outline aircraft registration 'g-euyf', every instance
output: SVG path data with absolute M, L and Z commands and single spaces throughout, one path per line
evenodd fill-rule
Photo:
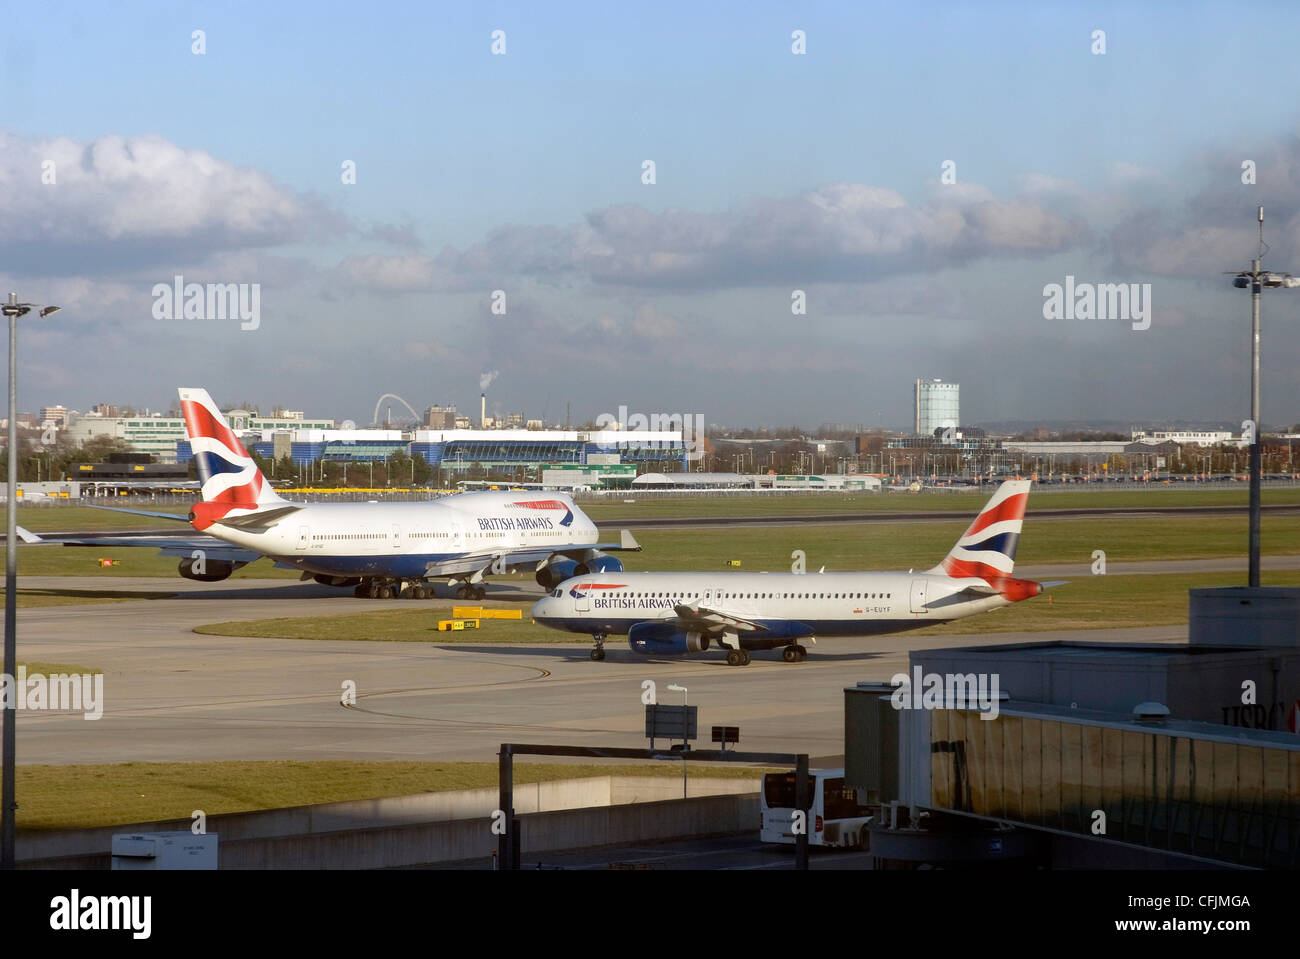
M 547 589 L 574 575 L 622 572 L 622 563 L 608 552 L 641 549 L 626 530 L 618 543 L 599 543 L 597 528 L 566 494 L 517 491 L 464 493 L 426 502 L 308 503 L 287 501 L 275 493 L 205 390 L 181 388 L 179 394 L 189 440 L 194 453 L 203 497 L 188 515 L 127 509 L 119 511 L 190 523 L 201 536 L 39 537 L 22 530 L 23 541 L 78 546 L 146 546 L 180 558 L 179 575 L 202 581 L 222 581 L 239 568 L 265 556 L 278 566 L 302 570 L 303 578 L 341 587 L 354 587 L 357 596 L 431 598 L 431 580 L 449 580 L 459 598 L 483 598 L 483 577 L 510 569 L 535 569 L 537 582 Z
M 940 565 L 923 572 L 767 573 L 626 573 L 616 576 L 579 575 L 560 584 L 532 607 L 533 621 L 553 628 L 593 635 L 592 659 L 603 660 L 607 636 L 627 634 L 632 651 L 646 655 L 686 654 L 707 650 L 713 642 L 726 650 L 729 665 L 748 665 L 751 650 L 782 648 L 785 662 L 800 662 L 807 654 L 801 640 L 815 641 L 816 636 L 866 636 L 905 631 L 969 616 L 1037 596 L 1045 586 L 1060 585 L 1013 578 L 1012 571 L 1030 486 L 1029 481 L 1004 481 Z

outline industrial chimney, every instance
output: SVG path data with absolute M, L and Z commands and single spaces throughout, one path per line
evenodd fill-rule
M 483 429 L 487 429 L 486 420 L 486 405 L 485 392 L 481 394 L 481 405 L 480 428 Z

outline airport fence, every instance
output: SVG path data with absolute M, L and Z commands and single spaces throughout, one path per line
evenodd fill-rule
M 697 489 L 555 490 L 568 493 L 579 503 L 666 501 L 684 498 L 748 499 L 752 500 L 774 497 L 820 497 L 834 495 L 866 501 L 879 496 L 908 496 L 922 498 L 951 493 L 991 494 L 999 481 L 975 485 L 926 486 L 914 491 L 903 485 L 872 490 L 840 489 L 701 488 Z M 20 502 L 26 507 L 54 508 L 79 505 L 124 506 L 135 508 L 188 507 L 198 499 L 197 491 L 130 490 L 112 494 L 88 494 L 78 497 L 24 496 Z M 1158 494 L 1162 491 L 1193 490 L 1246 490 L 1249 485 L 1247 479 L 1186 480 L 1177 478 L 1153 482 L 1131 481 L 1080 483 L 1035 482 L 1033 489 L 1035 495 L 1058 493 L 1142 491 Z M 291 502 L 409 502 L 430 501 L 457 494 L 457 490 L 412 488 L 366 489 L 302 488 L 276 491 Z M 1267 490 L 1300 488 L 1300 478 L 1266 478 L 1262 487 Z M 0 504 L 4 503 L 4 490 L 0 484 Z M 503 484 L 500 489 L 508 492 L 513 488 Z M 531 489 L 530 493 L 547 492 Z

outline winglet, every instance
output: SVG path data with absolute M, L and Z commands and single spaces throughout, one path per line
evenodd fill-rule
M 31 544 L 44 542 L 40 537 L 20 526 L 15 526 L 16 534 L 21 542 Z
M 641 551 L 642 548 L 629 530 L 620 530 L 621 549 L 631 551 Z

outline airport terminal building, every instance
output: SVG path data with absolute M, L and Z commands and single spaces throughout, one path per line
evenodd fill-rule
M 554 465 L 599 466 L 613 463 L 652 464 L 661 467 L 686 469 L 689 451 L 679 431 L 451 430 L 401 430 L 304 428 L 291 430 L 261 429 L 243 432 L 240 437 L 248 450 L 270 460 L 289 456 L 297 467 L 320 461 L 365 463 L 385 460 L 396 454 L 421 457 L 432 467 L 450 477 L 476 470 L 535 470 Z M 178 461 L 185 464 L 194 456 L 189 443 L 183 439 L 176 443 Z

